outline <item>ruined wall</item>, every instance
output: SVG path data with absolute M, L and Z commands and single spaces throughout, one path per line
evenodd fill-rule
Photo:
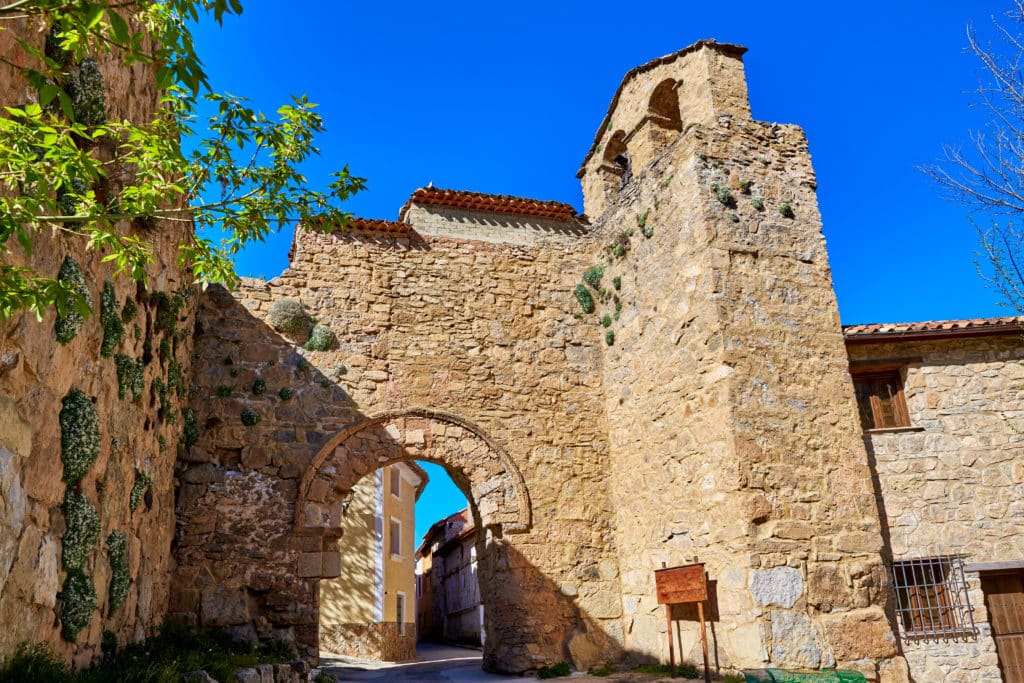
M 154 228 L 139 232 L 126 223 L 118 227 L 153 244 L 155 257 L 145 289 L 123 279 L 114 280 L 99 251 L 86 252 L 82 240 L 38 234 L 31 259 L 9 240 L 3 260 L 8 265 L 29 265 L 42 275 L 56 277 L 68 258 L 77 264 L 95 311 L 67 343 L 57 342 L 55 311 L 49 311 L 40 322 L 30 313 L 0 323 L 0 532 L 0 657 L 10 656 L 20 642 L 46 642 L 61 657 L 83 667 L 99 656 L 101 639 L 109 632 L 121 644 L 148 636 L 164 619 L 167 601 L 174 520 L 172 472 L 185 421 L 183 412 L 190 373 L 193 299 L 188 296 L 189 273 L 176 265 L 176 244 L 186 238 L 191 226 L 159 222 Z M 127 69 L 114 54 L 96 58 L 103 77 L 107 119 L 147 120 L 158 103 L 152 70 L 141 64 Z M 0 35 L 0 52 L 16 64 L 28 64 L 27 56 L 13 42 L 18 35 L 41 47 L 45 36 L 22 22 L 7 21 Z M 5 106 L 37 101 L 37 96 L 8 64 L 0 67 L 0 90 Z M 69 460 L 85 464 L 84 471 L 68 473 Z M 90 607 L 89 584 L 95 589 L 95 607 Z M 110 314 L 100 316 L 102 301 L 107 300 Z M 118 342 L 114 330 L 120 326 L 125 336 Z M 71 627 L 75 611 L 80 630 Z M 106 328 L 106 354 L 101 353 Z
M 906 640 L 902 647 L 915 680 L 1002 681 L 977 568 L 986 562 L 1024 562 L 1024 460 L 1021 455 L 1024 438 L 1024 410 L 1020 401 L 1024 384 L 1024 344 L 1018 334 L 967 339 L 850 345 L 851 362 L 904 359 L 903 382 L 911 427 L 867 432 L 866 439 L 873 461 L 887 525 L 887 538 L 893 561 L 957 553 L 963 556 L 977 637 Z
M 562 235 L 542 235 L 542 246 L 354 232 L 344 235 L 298 234 L 289 271 L 267 284 L 248 283 L 238 294 L 244 305 L 213 289 L 203 307 L 204 332 L 198 341 L 200 393 L 193 404 L 203 434 L 183 465 L 180 511 L 179 570 L 171 612 L 193 615 L 200 624 L 241 625 L 254 635 L 291 637 L 315 651 L 315 621 L 305 612 L 316 603 L 295 564 L 306 554 L 331 553 L 331 538 L 291 535 L 298 480 L 331 436 L 372 415 L 419 406 L 449 412 L 478 426 L 507 452 L 520 471 L 529 509 L 544 511 L 518 533 L 505 522 L 480 537 L 481 587 L 503 608 L 489 611 L 486 666 L 516 671 L 573 657 L 582 667 L 615 654 L 621 616 L 611 510 L 606 491 L 607 449 L 600 388 L 598 330 L 574 317 L 575 241 Z M 375 450 L 398 457 L 434 457 L 450 465 L 449 448 L 486 455 L 488 445 L 475 446 L 461 425 L 427 420 L 420 426 L 371 431 Z M 263 323 L 273 301 L 294 296 L 338 338 L 327 351 L 299 351 L 304 338 L 286 339 Z M 317 525 L 343 490 L 372 466 L 351 455 L 332 455 L 299 517 Z M 513 521 L 493 496 L 505 488 L 490 465 L 483 464 L 460 482 L 481 518 Z M 260 423 L 246 428 L 239 420 L 247 407 L 260 413 Z M 258 375 L 266 380 L 267 392 L 257 397 L 249 390 Z M 274 577 L 252 564 L 256 552 L 261 567 L 291 567 Z M 276 394 L 285 386 L 295 391 L 287 402 Z
M 901 674 L 895 640 L 885 615 L 879 522 L 849 378 L 814 192 L 815 183 L 804 136 L 796 127 L 756 123 L 725 109 L 713 128 L 683 120 L 683 134 L 629 180 L 594 229 L 605 262 L 604 289 L 619 276 L 621 286 L 594 316 L 610 314 L 613 339 L 605 354 L 604 375 L 628 651 L 657 658 L 668 649 L 663 607 L 656 605 L 652 570 L 700 559 L 717 585 L 713 646 L 721 666 L 855 667 L 874 679 L 897 680 Z M 728 102 L 743 96 L 730 72 L 709 87 L 725 90 L 714 99 Z M 688 623 L 683 654 L 700 659 L 696 624 Z M 700 95 L 682 83 L 680 99 Z

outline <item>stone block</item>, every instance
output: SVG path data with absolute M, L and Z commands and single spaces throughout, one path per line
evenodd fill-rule
M 297 576 L 306 578 L 319 577 L 322 575 L 322 570 L 323 566 L 322 561 L 323 554 L 319 552 L 304 552 L 299 555 L 296 570 Z
M 891 658 L 898 654 L 896 640 L 891 627 L 881 608 L 872 608 L 833 615 L 822 615 L 820 619 L 826 639 L 839 662 L 850 661 L 867 657 L 878 659 Z
M 793 607 L 804 591 L 804 583 L 803 578 L 799 570 L 789 567 L 779 567 L 774 569 L 762 570 L 751 570 L 749 574 L 749 588 L 755 604 L 761 606 L 768 606 L 773 605 L 788 608 Z

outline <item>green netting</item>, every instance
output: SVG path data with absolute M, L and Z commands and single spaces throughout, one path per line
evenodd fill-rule
M 818 671 L 796 671 L 780 669 L 764 669 L 760 670 L 744 670 L 746 683 L 866 683 L 866 677 L 858 671 L 844 670 Z

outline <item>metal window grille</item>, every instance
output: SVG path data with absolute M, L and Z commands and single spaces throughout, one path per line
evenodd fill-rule
M 957 555 L 941 555 L 932 557 L 906 560 L 894 562 L 891 568 L 896 598 L 896 607 L 904 639 L 921 639 L 952 640 L 977 636 L 964 573 L 962 558 Z

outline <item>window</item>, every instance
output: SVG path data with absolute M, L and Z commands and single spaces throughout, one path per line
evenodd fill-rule
M 401 521 L 391 517 L 389 530 L 390 534 L 389 545 L 391 556 L 401 556 Z
M 853 378 L 861 423 L 864 430 L 887 428 L 910 427 L 909 417 L 905 401 L 899 369 L 888 370 L 854 373 Z
M 974 634 L 974 624 L 964 576 L 962 560 L 959 556 L 939 556 L 895 562 L 892 567 L 897 611 L 904 638 L 926 637 L 946 638 Z
M 390 471 L 390 489 L 391 495 L 400 498 L 401 496 L 401 475 L 399 467 L 393 465 Z
M 398 625 L 398 631 L 399 635 L 405 635 L 405 594 L 402 592 L 397 592 L 396 597 L 396 621 Z

